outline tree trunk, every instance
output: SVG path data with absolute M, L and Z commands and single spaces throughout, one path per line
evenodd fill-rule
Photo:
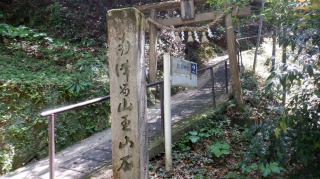
M 287 61 L 287 57 L 286 54 L 287 52 L 286 45 L 287 44 L 283 43 L 282 48 L 282 60 L 283 66 L 285 66 Z M 285 81 L 283 85 L 283 93 L 282 104 L 285 105 L 286 103 L 286 78 Z M 287 28 L 283 27 L 283 31 L 282 34 L 284 38 L 286 34 L 286 29 Z
M 287 63 L 287 48 L 284 43 L 282 46 L 282 62 L 283 64 L 281 65 L 285 66 Z M 287 91 L 287 87 L 286 82 L 285 82 L 282 89 L 283 96 L 282 97 L 282 105 L 284 106 L 286 103 Z M 283 33 L 284 35 L 285 33 L 285 27 Z
M 272 62 L 271 71 L 274 71 L 275 66 L 276 52 L 276 47 L 277 39 L 276 41 L 277 37 L 277 26 L 274 26 L 272 38 L 273 39 L 272 54 L 272 60 L 271 58 Z
M 285 40 L 283 44 L 282 42 L 282 62 L 283 67 L 285 67 L 287 60 L 287 51 L 286 46 L 287 48 L 287 43 L 285 43 Z M 283 79 L 285 80 L 283 86 L 283 90 L 282 105 L 285 106 L 286 102 L 286 85 L 287 79 Z M 287 29 L 285 23 L 283 27 L 282 25 L 282 35 L 284 41 L 287 34 Z M 284 0 L 284 4 L 287 5 L 288 5 L 288 0 Z
M 261 34 L 263 21 L 263 17 L 260 13 L 259 24 L 259 28 L 257 41 L 256 48 L 254 56 L 253 69 L 254 73 L 255 72 L 257 60 L 257 56 L 258 50 L 260 44 Z M 262 1 L 262 5 L 261 10 L 265 9 L 264 8 L 264 5 L 265 1 L 263 0 Z
M 235 45 L 235 38 L 234 31 L 231 19 L 231 14 L 228 14 L 225 18 L 225 23 L 227 31 L 227 50 L 229 55 L 229 59 L 231 75 L 231 79 L 235 101 L 237 105 L 243 105 L 243 99 L 241 83 L 240 79 L 239 68 L 237 60 Z

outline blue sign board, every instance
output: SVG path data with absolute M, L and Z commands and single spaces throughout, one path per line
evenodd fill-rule
M 197 64 L 192 62 L 191 63 L 191 73 L 196 75 L 197 73 Z

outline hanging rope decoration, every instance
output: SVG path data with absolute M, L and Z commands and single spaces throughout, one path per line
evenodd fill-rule
M 178 42 L 182 42 L 182 41 L 179 35 L 179 32 L 175 32 L 175 41 Z
M 187 42 L 193 42 L 194 41 L 192 37 L 192 32 L 190 30 L 188 33 L 188 38 Z
M 202 43 L 206 43 L 209 42 L 206 36 L 206 32 L 204 31 L 202 31 L 202 37 L 201 41 Z M 210 30 L 210 29 L 209 28 L 209 30 Z
M 188 37 L 187 42 L 194 42 L 192 35 L 192 32 L 194 32 L 195 40 L 198 41 L 199 41 L 197 31 L 202 31 L 202 40 L 201 38 L 202 43 L 204 43 L 208 42 L 208 40 L 206 36 L 206 31 L 208 31 L 208 35 L 209 37 L 213 37 L 210 27 L 215 25 L 222 21 L 223 19 L 227 14 L 229 9 L 228 9 L 221 14 L 213 21 L 212 22 L 200 27 L 181 27 L 177 28 L 169 27 L 163 25 L 155 21 L 154 19 L 148 18 L 147 21 L 153 24 L 157 27 L 165 30 L 174 32 L 174 37 L 176 42 L 182 42 L 183 39 L 184 41 L 184 31 L 188 31 Z M 182 39 L 180 38 L 179 33 L 180 31 L 181 33 Z

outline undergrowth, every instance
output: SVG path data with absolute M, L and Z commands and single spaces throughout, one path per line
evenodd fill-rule
M 239 158 L 245 142 L 244 137 L 247 129 L 239 126 L 232 125 L 230 119 L 222 113 L 222 110 L 217 110 L 214 112 L 203 116 L 200 122 L 195 129 L 186 133 L 182 140 L 173 144 L 173 171 L 165 171 L 164 159 L 161 157 L 156 158 L 150 162 L 150 172 L 151 178 L 175 178 L 179 177 L 184 178 L 213 178 L 217 176 L 226 175 L 228 172 L 236 169 L 237 165 L 234 157 Z
M 163 155 L 158 156 L 150 162 L 150 178 L 261 178 L 265 177 L 272 178 L 299 178 L 303 177 L 316 178 L 319 176 L 319 129 L 318 126 L 319 122 L 319 108 L 318 89 L 313 87 L 318 85 L 318 73 L 317 69 L 310 70 L 308 65 L 306 68 L 286 68 L 292 71 L 281 70 L 283 71 L 271 75 L 266 83 L 258 76 L 249 71 L 245 71 L 242 77 L 244 96 L 245 106 L 237 106 L 232 100 L 224 103 L 213 112 L 208 114 L 203 117 L 202 122 L 196 125 L 195 129 L 186 133 L 179 142 L 173 143 L 173 169 L 166 172 Z M 284 107 L 279 99 L 279 88 L 272 82 L 276 82 L 284 75 L 288 75 L 288 79 L 291 79 L 292 85 L 289 91 L 290 97 L 288 104 Z M 305 83 L 294 83 L 298 79 L 303 80 Z M 301 92 L 292 92 L 297 89 L 303 90 Z M 245 123 L 239 123 L 239 120 L 245 121 Z
M 102 49 L 95 49 L 76 44 L 72 44 L 66 41 L 51 38 L 47 34 L 22 26 L 14 27 L 7 24 L 1 23 L 0 28 L 0 48 L 0 124 L 0 173 L 6 173 L 27 163 L 41 158 L 47 156 L 48 152 L 48 141 L 47 130 L 48 120 L 45 118 L 41 118 L 40 113 L 46 110 L 79 102 L 109 94 L 108 75 L 107 67 L 105 63 L 105 54 Z M 56 115 L 55 137 L 57 150 L 62 149 L 95 133 L 109 127 L 108 117 L 110 112 L 108 102 L 95 104 L 78 111 L 72 111 L 64 114 Z

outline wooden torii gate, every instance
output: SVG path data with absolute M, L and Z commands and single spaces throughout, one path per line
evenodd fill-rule
M 195 6 L 202 5 L 206 4 L 206 0 L 179 0 L 177 1 L 173 1 L 150 4 L 146 5 L 136 6 L 135 8 L 141 12 L 145 14 L 149 14 L 149 17 L 158 23 L 167 26 L 187 25 L 188 24 L 206 21 L 211 21 L 216 19 L 216 14 L 221 14 L 221 12 L 209 12 L 198 14 L 194 14 Z M 238 65 L 236 56 L 235 39 L 231 18 L 231 16 L 243 17 L 251 15 L 251 11 L 250 7 L 243 7 L 241 8 L 234 8 L 231 14 L 227 15 L 225 18 L 225 22 L 227 29 L 227 47 L 229 56 L 229 60 L 231 73 L 231 78 L 233 89 L 234 96 L 237 104 L 243 104 L 240 77 L 238 69 Z M 157 27 L 153 24 L 149 22 L 149 37 L 150 35 L 149 44 L 149 82 L 156 82 L 157 66 Z M 157 12 L 162 11 L 171 11 L 174 9 L 181 9 L 181 17 L 174 17 L 166 19 L 157 19 Z

